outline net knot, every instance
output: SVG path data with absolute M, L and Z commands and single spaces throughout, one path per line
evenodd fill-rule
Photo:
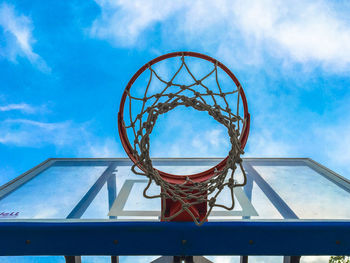
M 150 124 L 148 122 L 144 122 L 143 124 L 143 128 L 147 130 L 151 129 L 150 128 Z
M 137 137 L 142 136 L 143 135 L 142 130 L 139 130 L 137 133 Z
M 209 200 L 208 204 L 211 208 L 212 207 L 215 205 L 216 200 L 217 199 L 213 197 Z
M 183 209 L 184 209 L 188 208 L 192 205 L 190 204 L 186 202 L 182 204 Z
M 235 185 L 235 182 L 233 178 L 230 178 L 228 181 L 228 187 L 232 189 Z
M 164 113 L 168 111 L 169 107 L 170 106 L 166 104 L 162 104 L 159 108 L 159 113 Z
M 216 186 L 213 186 L 209 188 L 209 192 L 214 192 L 216 188 L 214 187 Z

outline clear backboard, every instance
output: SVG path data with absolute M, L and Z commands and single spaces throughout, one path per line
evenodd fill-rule
M 56 240 L 64 239 L 63 234 L 70 235 L 74 243 L 74 238 L 90 241 L 106 243 L 98 248 L 89 246 L 92 255 L 142 255 L 176 255 L 180 250 L 186 254 L 195 255 L 204 255 L 200 246 L 190 245 L 191 240 L 213 238 L 207 241 L 206 251 L 208 255 L 270 255 L 335 254 L 344 252 L 348 248 L 350 211 L 350 182 L 332 171 L 308 158 L 244 158 L 243 164 L 248 178 L 247 184 L 243 187 L 235 189 L 235 208 L 231 211 L 216 209 L 212 212 L 207 223 L 199 227 L 191 222 L 159 222 L 161 203 L 159 199 L 146 199 L 141 195 L 148 179 L 130 172 L 131 160 L 122 158 L 68 159 L 49 159 L 8 183 L 0 187 L 0 228 L 9 232 L 10 238 L 6 240 L 0 239 L 1 246 L 7 246 L 6 255 L 16 255 L 16 246 L 23 245 L 25 250 L 18 254 L 80 255 L 84 254 L 84 245 L 75 251 L 64 246 L 46 245 L 46 253 L 42 253 L 44 248 L 36 247 L 35 237 L 40 239 L 40 232 L 48 223 Z M 175 174 L 200 172 L 220 162 L 219 158 L 166 158 L 153 160 L 155 167 Z M 302 248 L 294 250 L 287 244 L 280 244 L 281 240 L 304 242 L 303 237 L 307 239 Z M 163 251 L 157 250 L 157 242 L 163 243 L 165 237 L 170 247 Z M 223 246 L 219 243 L 227 244 L 227 239 L 240 237 L 232 248 Z M 328 247 L 323 254 L 317 248 L 317 242 L 328 242 L 320 245 Z M 224 203 L 229 193 L 222 192 L 220 199 Z M 155 193 L 161 190 L 155 186 L 150 190 Z M 123 238 L 129 239 L 123 248 Z M 263 244 L 259 248 L 259 240 L 265 240 Z M 148 239 L 152 240 L 152 245 L 144 241 Z M 37 242 L 42 245 L 46 238 Z M 78 231 L 89 233 L 88 237 Z M 280 249 L 277 253 L 276 241 Z M 225 238 L 221 231 L 228 234 Z M 226 239 L 220 241 L 219 236 Z M 137 240 L 143 240 L 139 245 Z M 35 232 L 37 236 L 30 235 Z
M 0 188 L 0 219 L 100 219 L 154 221 L 158 221 L 160 214 L 160 199 L 146 199 L 142 196 L 142 192 L 148 182 L 147 178 L 132 173 L 130 169 L 131 163 L 128 159 L 50 159 Z M 245 219 L 350 219 L 350 185 L 348 181 L 326 168 L 309 159 L 277 159 L 245 158 L 244 167 L 248 175 L 248 181 L 246 186 L 235 189 L 236 206 L 233 211 L 215 209 L 208 220 L 215 221 Z M 206 169 L 218 163 L 221 159 L 175 159 L 154 159 L 154 166 L 173 173 L 192 173 Z M 224 203 L 228 193 L 223 192 L 219 199 Z M 155 194 L 161 190 L 156 186 L 152 186 L 151 191 Z

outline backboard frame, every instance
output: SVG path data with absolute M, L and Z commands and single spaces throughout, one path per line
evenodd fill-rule
M 119 221 L 113 218 L 104 220 L 86 220 L 74 218 L 83 210 L 84 204 L 66 219 L 43 220 L 29 219 L 0 219 L 0 255 L 335 255 L 345 255 L 350 254 L 350 220 L 305 220 L 297 219 L 272 192 L 272 196 L 284 215 L 284 220 L 268 220 L 242 219 L 229 221 L 209 222 L 200 227 L 191 222 Z M 126 158 L 51 158 L 42 163 L 6 184 L 0 187 L 0 199 L 37 175 L 55 162 L 66 162 L 85 161 L 91 164 L 95 162 L 111 164 L 116 162 L 120 165 L 130 165 L 131 161 Z M 277 161 L 281 163 L 299 162 L 303 163 L 346 191 L 350 193 L 350 181 L 312 160 L 308 158 L 243 158 L 246 164 L 267 161 Z M 178 163 L 209 160 L 216 162 L 220 158 L 154 158 L 155 162 L 168 161 L 173 165 Z M 244 167 L 250 174 L 255 173 L 249 165 Z M 90 197 L 96 189 L 98 185 L 90 191 Z M 84 200 L 89 200 L 87 195 Z M 266 191 L 270 191 L 267 186 Z

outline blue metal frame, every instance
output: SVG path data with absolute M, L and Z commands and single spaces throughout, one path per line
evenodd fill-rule
M 93 222 L 89 221 L 63 222 L 0 222 L 0 255 L 7 255 L 346 255 L 350 254 L 350 221 L 283 221 L 251 221 L 209 222 L 200 227 L 188 222 L 133 222 L 99 221 Z

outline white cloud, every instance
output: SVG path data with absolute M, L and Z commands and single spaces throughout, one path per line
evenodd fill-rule
M 249 157 L 291 157 L 295 151 L 292 146 L 290 140 L 285 138 L 284 140 L 274 137 L 270 131 L 266 129 L 256 129 L 260 132 L 251 134 L 249 138 L 249 149 L 245 152 L 245 157 L 251 156 Z
M 194 136 L 190 144 L 190 151 L 196 156 L 226 156 L 228 152 L 229 148 L 227 147 L 229 140 L 229 136 L 226 134 L 224 134 L 225 130 L 216 128 L 218 129 L 212 129 L 200 132 L 196 131 L 192 131 Z M 185 144 L 181 144 L 180 147 L 183 148 Z M 217 124 L 220 125 L 222 124 Z
M 8 119 L 0 123 L 0 143 L 5 144 L 10 144 L 18 146 L 35 147 L 40 147 L 46 144 L 53 144 L 58 146 L 66 144 L 73 140 L 75 136 L 84 136 L 84 132 L 83 128 L 76 127 L 72 128 L 72 123 L 70 122 L 49 123 L 23 119 Z
M 292 2 L 287 3 L 279 1 L 256 1 L 251 4 L 247 2 L 236 2 L 234 10 L 240 30 L 245 35 L 249 35 L 253 36 L 255 40 L 270 45 L 270 52 L 275 55 L 286 56 L 298 62 L 308 62 L 313 61 L 321 63 L 324 66 L 334 65 L 341 69 L 350 64 L 350 27 L 346 20 L 342 20 L 338 17 L 331 4 L 322 1 L 298 3 Z M 279 52 L 273 50 L 280 49 Z
M 173 125 L 175 126 L 181 123 L 182 125 L 181 130 L 177 129 L 177 134 L 172 134 L 171 137 L 167 136 L 158 136 L 158 132 L 154 137 L 154 141 L 151 137 L 151 155 L 155 157 L 225 157 L 230 149 L 229 146 L 229 137 L 225 129 L 220 126 L 213 128 L 208 127 L 203 130 L 198 129 L 201 126 L 192 125 L 187 122 L 173 121 L 173 123 L 168 125 L 167 129 Z
M 36 112 L 37 112 L 38 109 L 37 108 L 25 103 L 20 103 L 18 104 L 10 104 L 2 106 L 0 106 L 0 112 L 15 111 L 17 110 L 22 112 L 23 113 L 32 114 Z
M 86 144 L 79 147 L 78 157 L 82 157 L 100 158 L 113 157 L 122 157 L 121 154 L 122 156 L 119 146 L 116 141 L 115 139 L 109 138 L 105 138 L 107 139 L 97 141 L 95 140 L 86 142 Z M 125 156 L 126 158 L 126 154 L 122 154 Z
M 94 21 L 91 30 L 91 35 L 101 38 L 111 39 L 120 45 L 125 46 L 133 45 L 138 40 L 140 33 L 146 30 L 157 22 L 164 20 L 178 8 L 181 7 L 178 3 L 171 1 L 166 4 L 160 4 L 155 1 L 129 1 L 125 0 L 117 1 L 96 0 L 97 4 L 102 8 L 102 14 L 100 18 Z
M 9 145 L 20 147 L 32 147 L 37 148 L 52 145 L 59 151 L 79 156 L 80 157 L 115 157 L 120 156 L 119 151 L 120 153 L 119 147 L 113 139 L 107 138 L 99 138 L 89 131 L 88 123 L 75 123 L 71 121 L 57 122 L 42 122 L 25 119 L 8 119 L 0 122 L 0 144 Z
M 335 10 L 335 3 L 320 1 L 307 1 L 303 2 L 262 0 L 248 1 L 239 0 L 235 1 L 224 0 L 220 1 L 173 1 L 165 3 L 157 1 L 106 1 L 96 1 L 101 9 L 101 16 L 94 21 L 91 30 L 91 35 L 98 38 L 111 40 L 117 46 L 133 46 L 142 44 L 148 40 L 143 34 L 155 29 L 157 25 L 161 25 L 162 33 L 161 39 L 165 45 L 173 46 L 173 39 L 179 39 L 195 48 L 200 47 L 226 60 L 236 64 L 241 63 L 255 64 L 261 62 L 265 53 L 278 58 L 284 63 L 291 61 L 316 66 L 321 66 L 328 70 L 337 71 L 345 71 L 350 65 L 350 31 L 349 22 L 341 17 Z M 337 8 L 342 9 L 342 3 L 337 3 Z
M 44 72 L 50 72 L 50 69 L 42 58 L 38 54 L 34 52 L 32 45 L 36 42 L 32 35 L 33 28 L 32 21 L 27 16 L 21 15 L 17 15 L 13 6 L 3 3 L 0 6 L 0 26 L 2 29 L 5 42 L 4 46 L 0 47 L 0 55 L 6 58 L 15 63 L 17 63 L 17 57 L 19 56 L 27 58 L 28 60 L 40 70 Z

